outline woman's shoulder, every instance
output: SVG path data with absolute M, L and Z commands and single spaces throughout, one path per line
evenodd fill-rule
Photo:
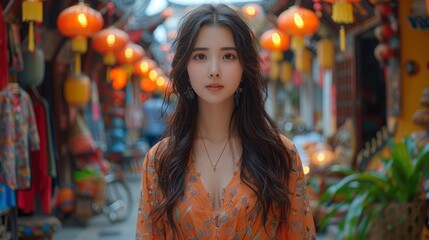
M 153 146 L 148 150 L 146 156 L 147 164 L 152 164 L 150 165 L 156 164 L 158 156 L 165 150 L 168 144 L 169 138 L 167 137 L 162 139 Z
M 302 163 L 297 149 L 295 145 L 292 140 L 291 140 L 287 137 L 282 134 L 280 134 L 280 137 L 286 149 L 292 158 L 294 164 Z
M 169 137 L 166 137 L 164 138 L 159 141 L 153 146 L 149 149 L 149 152 L 155 153 L 160 151 L 165 150 L 166 146 L 167 146 L 169 141 Z
M 292 150 L 295 149 L 295 146 L 293 142 L 289 138 L 282 134 L 279 134 L 282 141 L 285 146 L 288 150 Z

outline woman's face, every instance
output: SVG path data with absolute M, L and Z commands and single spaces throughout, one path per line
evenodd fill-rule
M 197 37 L 195 46 L 191 54 L 187 67 L 191 85 L 199 99 L 200 103 L 216 104 L 225 103 L 230 103 L 234 104 L 234 92 L 238 89 L 243 73 L 243 68 L 238 57 L 237 51 L 231 31 L 226 27 L 215 25 L 206 25 L 201 28 Z

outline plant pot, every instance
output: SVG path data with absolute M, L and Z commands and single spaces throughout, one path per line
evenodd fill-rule
M 381 213 L 379 217 L 373 223 L 368 235 L 368 240 L 378 240 L 382 239 L 397 240 L 401 240 L 405 239 L 410 240 L 421 240 L 422 229 L 425 217 L 425 201 L 415 201 L 417 202 L 405 203 L 394 203 L 388 204 L 386 208 Z

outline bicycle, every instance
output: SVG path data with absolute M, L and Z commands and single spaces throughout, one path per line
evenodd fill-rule
M 131 214 L 133 203 L 132 194 L 128 185 L 123 179 L 123 175 L 119 169 L 115 168 L 114 170 L 108 172 L 103 178 L 104 182 L 95 186 L 100 188 L 103 184 L 104 191 L 99 189 L 97 191 L 105 192 L 104 193 L 101 200 L 96 201 L 96 197 L 92 196 L 78 195 L 76 205 L 84 214 L 76 214 L 76 218 L 79 224 L 86 226 L 90 218 L 100 214 L 102 214 L 108 219 L 110 223 L 114 223 L 121 222 L 127 219 Z

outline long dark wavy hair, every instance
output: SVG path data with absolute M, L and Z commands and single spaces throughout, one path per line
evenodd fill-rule
M 167 143 L 162 144 L 156 154 L 157 162 L 156 170 L 160 187 L 164 196 L 163 200 L 152 212 L 157 221 L 165 213 L 174 233 L 178 233 L 173 218 L 173 211 L 177 203 L 183 197 L 185 186 L 185 175 L 187 171 L 192 147 L 197 134 L 197 122 L 198 102 L 196 97 L 192 100 L 188 99 L 186 94 L 190 85 L 187 66 L 200 29 L 206 25 L 218 25 L 227 27 L 231 30 L 240 61 L 243 67 L 243 80 L 241 84 L 242 92 L 237 106 L 232 114 L 230 128 L 241 138 L 242 146 L 242 155 L 240 177 L 242 182 L 249 186 L 257 195 L 259 204 L 262 208 L 262 214 L 263 224 L 266 225 L 268 214 L 275 206 L 281 209 L 280 221 L 286 221 L 286 213 L 290 207 L 287 188 L 289 175 L 291 171 L 291 159 L 288 151 L 285 147 L 274 123 L 265 110 L 264 105 L 267 95 L 266 82 L 261 73 L 259 65 L 260 61 L 257 44 L 254 35 L 239 13 L 224 4 L 213 5 L 205 4 L 186 14 L 182 20 L 174 46 L 175 52 L 170 77 L 174 94 L 177 95 L 177 106 L 166 132 L 168 139 Z

